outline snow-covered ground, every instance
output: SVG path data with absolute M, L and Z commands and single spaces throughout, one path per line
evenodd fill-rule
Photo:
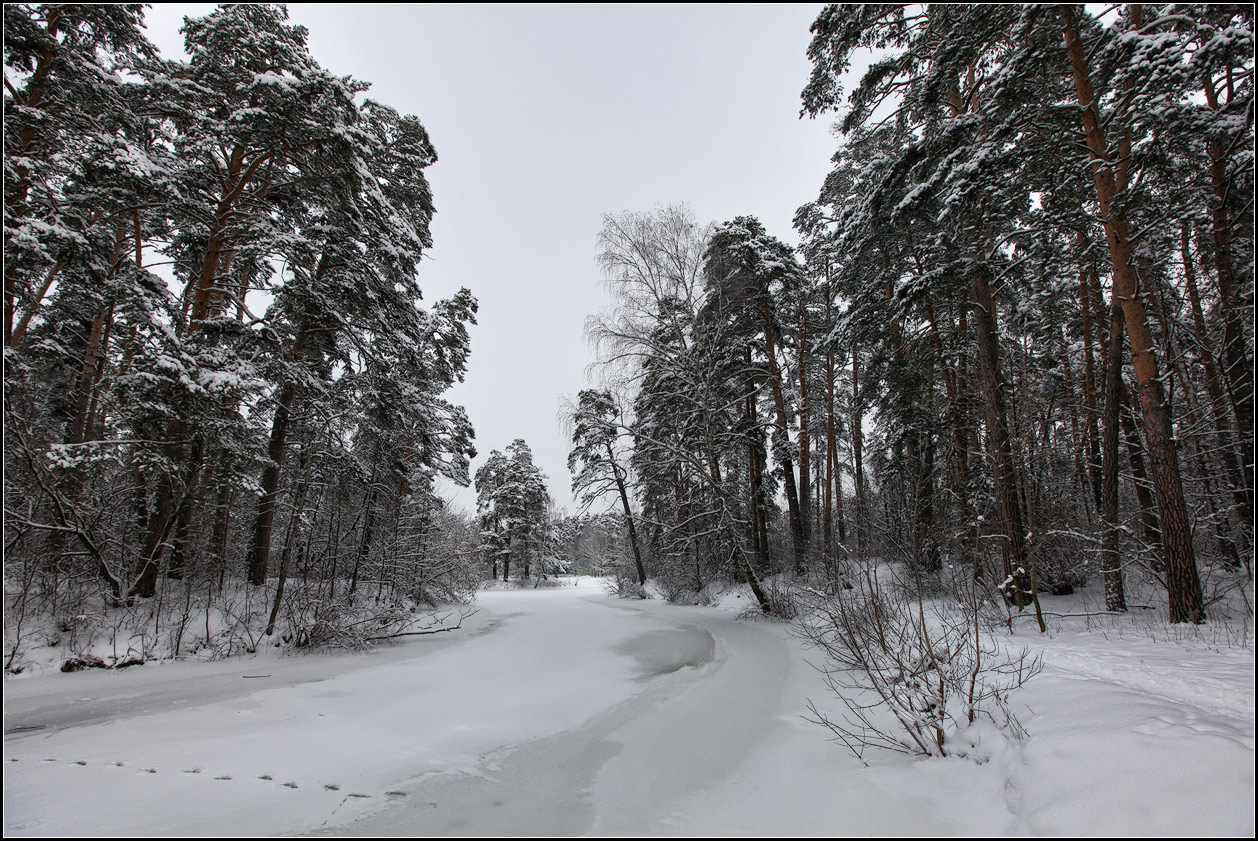
M 1168 639 L 1167 626 L 1105 619 L 1087 629 L 1082 620 L 1060 620 L 1048 637 L 1020 630 L 1016 642 L 1043 651 L 1045 671 L 1016 693 L 1012 703 L 1030 737 L 1014 744 L 989 731 L 972 758 L 916 759 L 889 753 L 867 755 L 865 767 L 804 718 L 808 699 L 836 714 L 840 709 L 785 623 L 735 621 L 737 599 L 718 609 L 607 599 L 596 580 L 573 587 L 484 592 L 475 603 L 480 612 L 455 633 L 408 639 L 367 654 L 281 657 L 270 654 L 218 664 L 179 663 L 14 679 L 5 683 L 4 824 L 5 835 L 145 835 L 326 834 L 497 835 L 1218 834 L 1252 836 L 1254 829 L 1254 662 L 1252 641 L 1196 633 Z

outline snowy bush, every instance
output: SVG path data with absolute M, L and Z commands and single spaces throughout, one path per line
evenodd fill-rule
M 800 614 L 799 590 L 780 575 L 759 581 L 759 585 L 764 597 L 764 601 L 753 598 L 739 614 L 737 619 L 755 619 L 763 617 L 784 620 L 793 620 Z
M 645 587 L 638 583 L 636 576 L 632 571 L 622 567 L 616 570 L 615 574 L 605 579 L 605 587 L 610 595 L 618 598 L 633 599 L 650 599 L 651 595 L 647 591 Z
M 852 589 L 833 595 L 814 591 L 798 627 L 805 643 L 818 649 L 826 659 L 817 667 L 847 711 L 835 720 L 810 701 L 812 720 L 822 725 L 859 758 L 871 747 L 932 756 L 946 756 L 955 752 L 950 743 L 955 734 L 984 718 L 1008 735 L 1017 737 L 1023 732 L 1007 706 L 1008 694 L 1040 671 L 1040 661 L 1025 650 L 1010 652 L 997 641 L 980 617 L 978 593 L 960 593 L 961 598 L 927 600 L 893 581 L 880 581 L 872 567 L 854 578 Z

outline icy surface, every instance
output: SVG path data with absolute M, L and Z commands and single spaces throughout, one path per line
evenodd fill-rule
M 838 711 L 785 623 L 735 621 L 735 611 L 607 599 L 595 580 L 573 587 L 490 591 L 477 598 L 480 612 L 455 633 L 409 639 L 365 655 L 261 656 L 219 664 L 151 664 L 117 673 L 98 671 L 8 681 L 5 686 L 4 827 L 5 835 L 155 835 L 276 834 L 499 835 L 1218 834 L 1251 836 L 1254 829 L 1254 660 L 1250 646 L 1100 630 L 1059 629 L 1049 637 L 1021 631 L 1014 642 L 1044 651 L 1045 671 L 1017 694 L 1014 706 L 1031 736 L 1018 744 L 983 726 L 967 733 L 970 757 L 923 760 L 888 753 L 872 755 L 868 768 L 825 739 L 826 731 L 803 720 L 807 698 Z

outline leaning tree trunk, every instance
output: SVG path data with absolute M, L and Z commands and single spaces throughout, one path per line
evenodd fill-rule
M 623 508 L 630 541 L 640 585 L 646 585 L 647 578 L 639 547 L 634 520 L 631 509 L 624 480 L 615 459 L 610 443 L 607 443 L 607 453 Z

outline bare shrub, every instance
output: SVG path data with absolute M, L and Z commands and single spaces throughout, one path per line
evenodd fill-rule
M 853 578 L 853 588 L 833 595 L 815 591 L 797 628 L 805 643 L 821 651 L 825 658 L 818 668 L 847 711 L 838 719 L 831 718 L 810 701 L 811 720 L 824 726 L 859 759 L 870 747 L 933 756 L 950 755 L 949 738 L 980 718 L 987 718 L 1008 735 L 1019 737 L 1023 731 L 1008 708 L 1008 694 L 1040 671 L 1041 661 L 1025 650 L 1011 653 L 1001 646 L 980 617 L 981 594 L 971 589 L 949 599 L 924 600 L 919 590 L 895 580 L 881 581 L 871 566 Z
M 737 619 L 750 619 L 762 616 L 788 621 L 796 618 L 800 613 L 799 591 L 780 577 L 772 577 L 758 582 L 765 597 L 764 606 L 754 600 L 738 615 Z
M 636 574 L 628 568 L 621 567 L 616 570 L 614 574 L 605 579 L 604 586 L 610 596 L 627 599 L 650 599 L 651 595 L 637 580 Z
M 278 642 L 297 648 L 336 648 L 352 650 L 367 650 L 376 642 L 399 637 L 446 632 L 458 629 L 475 611 L 467 607 L 442 610 L 420 607 L 408 598 L 361 599 L 355 602 L 344 599 L 330 601 L 320 595 L 317 587 L 297 586 L 285 600 L 283 618 L 277 629 Z

